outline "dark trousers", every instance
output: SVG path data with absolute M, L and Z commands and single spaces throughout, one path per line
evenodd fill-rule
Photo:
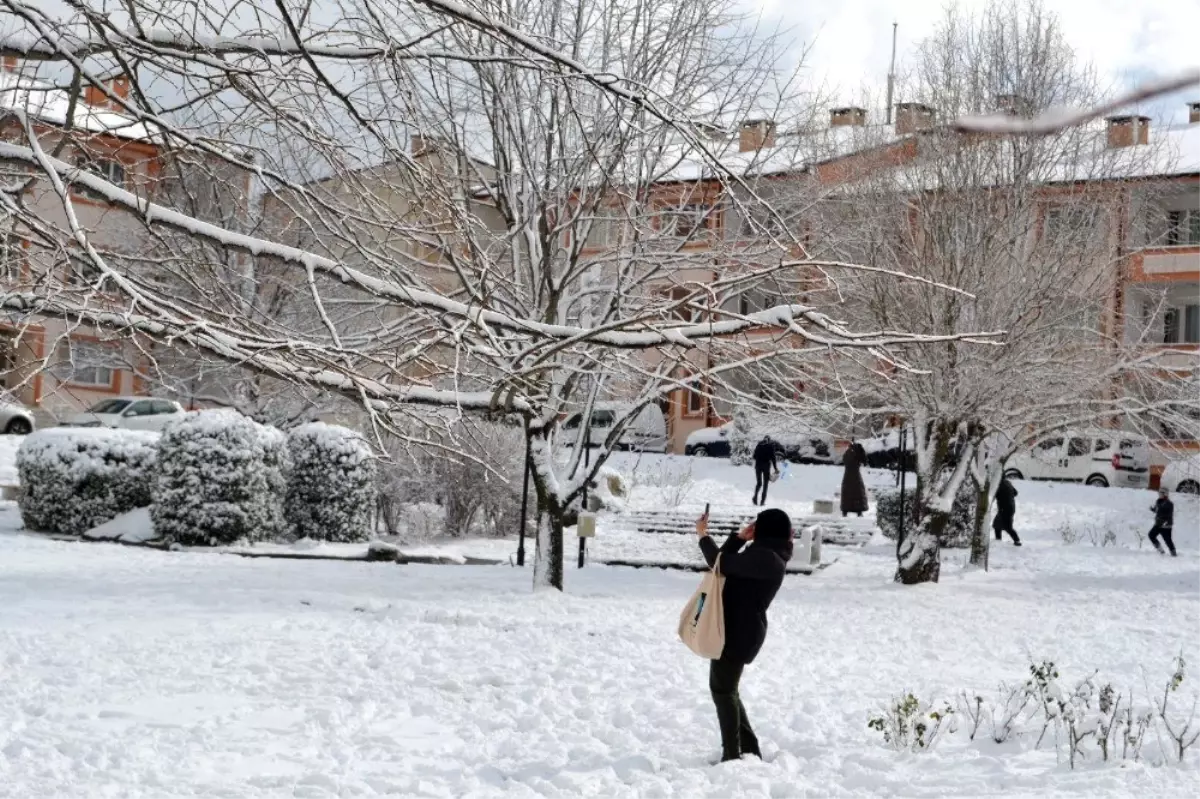
M 1149 534 L 1149 539 L 1152 544 L 1160 553 L 1163 551 L 1159 540 L 1160 536 L 1172 556 L 1177 555 L 1173 541 L 1171 528 L 1155 525 L 1151 530 Z
M 771 469 L 770 465 L 764 466 L 755 465 L 756 483 L 753 502 L 762 504 L 766 504 L 768 487 L 770 483 Z M 759 498 L 761 490 L 761 500 Z
M 1009 534 L 1014 543 L 1019 543 L 1020 539 L 1013 528 L 1013 514 L 998 513 L 993 522 L 993 528 L 996 541 L 1002 540 L 1004 531 Z
M 738 691 L 740 681 L 745 664 L 724 659 L 711 661 L 710 674 L 710 689 L 717 713 L 722 742 L 722 761 L 739 759 L 743 753 L 761 757 L 758 740 L 750 725 Z

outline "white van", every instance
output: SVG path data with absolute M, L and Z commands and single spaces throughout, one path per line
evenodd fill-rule
M 1150 452 L 1147 440 L 1137 435 L 1115 430 L 1104 431 L 1059 433 L 1047 437 L 1009 459 L 1005 473 L 1010 479 L 1020 479 L 1075 482 L 1101 487 L 1148 488 Z
M 662 411 L 657 405 L 651 404 L 643 407 L 625 428 L 617 445 L 617 449 L 666 453 L 668 442 L 666 423 Z M 593 408 L 590 427 L 590 439 L 592 446 L 598 446 L 606 440 L 618 418 L 628 413 L 632 406 L 618 403 L 597 403 Z M 583 417 L 581 411 L 568 416 L 562 426 L 561 440 L 565 446 L 574 446 Z

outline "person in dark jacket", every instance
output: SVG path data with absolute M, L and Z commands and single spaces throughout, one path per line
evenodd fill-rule
M 867 494 L 860 468 L 867 463 L 866 451 L 859 442 L 853 442 L 843 456 L 844 471 L 841 485 L 840 508 L 843 516 L 854 513 L 861 517 L 868 508 Z
M 1003 532 L 1008 532 L 1015 546 L 1021 546 L 1021 541 L 1014 529 L 1015 508 L 1015 498 L 1019 494 L 1008 478 L 1002 478 L 995 495 L 996 509 L 996 515 L 993 521 L 993 529 L 996 541 L 1001 541 Z
M 774 441 L 767 435 L 756 446 L 753 453 L 753 461 L 755 470 L 756 484 L 752 504 L 765 506 L 772 470 L 778 474 L 777 453 L 777 448 Z
M 1164 549 L 1159 542 L 1160 537 L 1173 557 L 1178 556 L 1173 541 L 1173 524 L 1174 510 L 1173 503 L 1169 498 L 1169 492 L 1164 488 L 1159 490 L 1159 498 L 1151 509 L 1155 514 L 1155 523 L 1149 534 L 1149 540 L 1161 555 Z
M 767 610 L 784 580 L 786 563 L 792 556 L 792 528 L 789 516 L 780 509 L 768 509 L 759 513 L 756 519 L 737 535 L 730 535 L 719 549 L 707 533 L 707 516 L 697 521 L 700 548 L 710 568 L 721 555 L 721 573 L 726 577 L 723 592 L 725 635 L 725 645 L 720 659 L 710 662 L 710 691 L 716 708 L 722 742 L 722 762 L 739 759 L 744 753 L 762 758 L 759 742 L 750 724 L 739 694 L 740 680 L 745 666 L 753 662 L 765 640 L 767 629 Z

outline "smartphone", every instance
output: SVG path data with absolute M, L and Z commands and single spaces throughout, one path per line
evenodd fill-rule
M 709 503 L 706 503 L 704 514 L 704 518 L 706 519 L 709 517 L 710 505 Z

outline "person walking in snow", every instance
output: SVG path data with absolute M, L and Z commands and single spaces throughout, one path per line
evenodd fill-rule
M 764 436 L 756 446 L 753 452 L 753 462 L 755 470 L 756 484 L 752 504 L 757 505 L 765 505 L 768 489 L 771 479 L 772 469 L 776 475 L 780 472 L 777 462 L 777 449 L 774 441 L 768 436 Z
M 868 462 L 865 450 L 859 442 L 853 442 L 843 456 L 844 471 L 841 485 L 840 500 L 840 507 L 843 517 L 855 512 L 860 518 L 868 508 L 867 495 L 861 469 Z
M 1016 507 L 1015 498 L 1019 494 L 1007 477 L 1003 477 L 995 493 L 996 515 L 993 521 L 993 529 L 996 541 L 1001 541 L 1005 531 L 1009 534 L 1015 546 L 1021 546 L 1021 542 L 1014 528 L 1014 520 Z
M 1172 541 L 1174 509 L 1173 503 L 1169 498 L 1168 489 L 1160 488 L 1159 493 L 1159 498 L 1151 509 L 1155 514 L 1155 523 L 1149 534 L 1149 539 L 1157 551 L 1162 554 L 1163 548 L 1159 541 L 1160 536 L 1173 558 L 1178 555 Z
M 710 662 L 709 688 L 716 709 L 722 743 L 721 762 L 736 760 L 746 754 L 762 758 L 760 744 L 749 721 L 739 693 L 740 681 L 745 667 L 754 661 L 765 640 L 768 626 L 767 610 L 781 585 L 793 550 L 791 518 L 781 509 L 766 509 L 737 535 L 730 535 L 719 549 L 708 535 L 708 518 L 703 515 L 696 524 L 700 548 L 710 569 L 721 555 L 720 571 L 725 578 L 723 593 L 725 644 L 720 658 Z

